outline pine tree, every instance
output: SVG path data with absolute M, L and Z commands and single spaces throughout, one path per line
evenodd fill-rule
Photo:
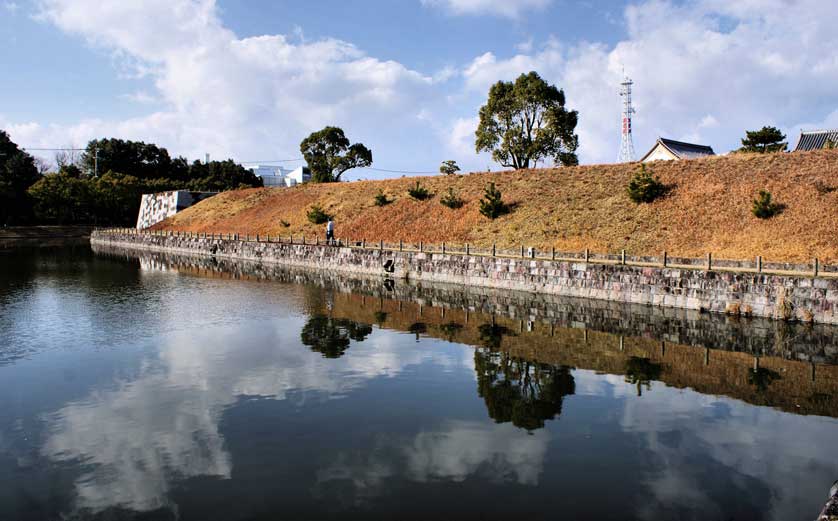
M 490 219 L 494 219 L 509 212 L 509 208 L 507 204 L 502 201 L 502 193 L 496 188 L 494 183 L 490 183 L 484 191 L 484 196 L 480 203 L 480 213 Z

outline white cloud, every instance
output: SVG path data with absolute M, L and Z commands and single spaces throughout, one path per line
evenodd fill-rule
M 793 131 L 804 121 L 825 121 L 838 102 L 838 96 L 831 87 L 838 79 L 838 59 L 821 50 L 838 42 L 829 20 L 838 14 L 838 4 L 802 0 L 792 9 L 778 0 L 754 0 L 733 4 L 716 0 L 693 1 L 679 6 L 667 1 L 653 0 L 627 7 L 623 19 L 629 36 L 613 46 L 584 42 L 569 46 L 549 41 L 543 48 L 502 59 L 490 52 L 477 57 L 463 69 L 467 89 L 484 94 L 490 84 L 499 79 L 510 80 L 521 73 L 535 70 L 548 80 L 565 89 L 569 107 L 580 111 L 580 155 L 583 162 L 609 162 L 615 160 L 619 144 L 620 99 L 617 90 L 622 68 L 635 80 L 634 99 L 637 112 L 634 123 L 636 150 L 641 154 L 659 135 L 711 144 L 719 153 L 735 147 L 745 130 L 771 124 Z
M 155 96 L 146 91 L 140 90 L 132 93 L 124 94 L 119 97 L 135 103 L 142 104 L 153 104 L 159 101 Z
M 156 101 L 143 116 L 114 121 L 101 116 L 64 126 L 37 121 L 0 121 L 16 141 L 30 146 L 77 142 L 104 135 L 158 142 L 177 155 L 235 157 L 241 161 L 275 155 L 295 155 L 302 137 L 325 124 L 343 125 L 351 139 L 365 142 L 373 149 L 377 167 L 414 170 L 429 169 L 453 152 L 463 169 L 485 169 L 486 157 L 474 153 L 469 128 L 491 84 L 533 70 L 565 90 L 569 107 L 579 111 L 580 158 L 583 163 L 615 161 L 619 147 L 620 101 L 618 90 L 623 68 L 635 80 L 635 145 L 639 156 L 660 136 L 706 143 L 720 153 L 736 147 L 745 130 L 771 124 L 786 130 L 792 143 L 800 127 L 834 126 L 838 96 L 832 87 L 838 80 L 838 57 L 823 51 L 838 43 L 830 22 L 838 13 L 838 3 L 801 0 L 790 10 L 784 0 L 695 0 L 684 3 L 650 0 L 627 7 L 621 20 L 627 37 L 615 43 L 526 40 L 505 56 L 503 49 L 488 49 L 467 62 L 425 74 L 397 62 L 373 57 L 349 42 L 334 39 L 306 40 L 300 27 L 289 37 L 274 34 L 240 39 L 222 23 L 213 0 L 102 3 L 92 0 L 41 0 L 41 18 L 113 55 L 122 75 L 146 75 L 153 80 L 154 89 L 142 91 Z M 456 14 L 487 14 L 516 17 L 547 7 L 547 0 L 508 2 L 488 0 L 424 0 L 425 4 Z
M 482 15 L 486 14 L 510 18 L 519 18 L 525 11 L 545 9 L 551 2 L 551 0 L 422 0 L 423 5 L 431 7 L 439 7 L 454 15 Z
M 14 14 L 19 8 L 19 6 L 16 2 L 10 1 L 3 3 L 3 5 L 4 9 L 10 13 Z
M 188 157 L 201 157 L 205 151 L 216 157 L 234 156 L 242 160 L 271 153 L 286 155 L 296 153 L 301 139 L 314 129 L 333 123 L 344 127 L 351 139 L 361 140 L 375 148 L 382 136 L 397 135 L 398 115 L 407 108 L 413 109 L 434 85 L 434 79 L 395 63 L 370 57 L 350 43 L 333 39 L 306 42 L 298 30 L 294 42 L 279 34 L 240 38 L 221 24 L 214 1 L 166 0 L 104 3 L 93 0 L 45 0 L 40 3 L 40 18 L 71 34 L 80 35 L 93 46 L 114 54 L 116 60 L 153 77 L 156 92 L 142 98 L 158 98 L 163 110 L 123 121 L 88 120 L 72 126 L 52 127 L 39 122 L 34 127 L 20 128 L 20 123 L 8 125 L 14 139 L 32 145 L 54 140 L 58 134 L 71 135 L 82 141 L 104 135 L 154 141 Z M 442 70 L 442 80 L 451 74 Z M 388 120 L 393 128 L 386 132 Z

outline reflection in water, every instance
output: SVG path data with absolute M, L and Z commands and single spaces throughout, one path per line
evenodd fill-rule
M 659 380 L 661 375 L 661 364 L 652 362 L 647 358 L 632 356 L 626 361 L 626 382 L 636 385 L 637 391 L 637 396 L 642 396 L 642 385 L 651 390 L 651 382 L 654 380 Z
M 748 383 L 756 387 L 760 391 L 765 391 L 772 382 L 781 378 L 779 372 L 764 368 L 759 367 L 750 370 L 748 376 Z
M 480 348 L 475 350 L 475 367 L 478 383 L 478 393 L 485 401 L 489 416 L 499 423 L 510 422 L 517 427 L 532 430 L 544 427 L 544 422 L 555 418 L 561 414 L 563 397 L 574 394 L 575 387 L 574 379 L 568 367 L 558 367 L 514 357 L 506 353 Z
M 794 357 L 762 356 L 756 362 L 750 352 L 711 350 L 662 340 L 650 332 L 628 337 L 595 330 L 585 323 L 538 320 L 567 312 L 545 306 L 536 318 L 520 315 L 538 308 L 518 300 L 479 301 L 426 287 L 404 300 L 365 296 L 351 281 L 342 281 L 352 292 L 316 285 L 217 279 L 179 274 L 177 265 L 161 262 L 167 272 L 156 271 L 152 262 L 140 278 L 135 264 L 110 259 L 102 271 L 90 260 L 72 270 L 28 271 L 33 283 L 0 288 L 6 318 L 0 318 L 0 332 L 21 353 L 0 368 L 0 519 L 208 519 L 267 518 L 312 519 L 335 517 L 375 518 L 504 517 L 525 514 L 538 518 L 559 515 L 573 519 L 790 519 L 814 517 L 825 490 L 838 473 L 838 463 L 823 455 L 838 435 L 838 422 L 834 417 L 838 373 L 833 366 L 806 363 L 790 358 L 832 355 L 820 344 L 807 344 Z M 59 271 L 64 290 L 50 294 L 58 307 L 109 320 L 86 322 L 83 336 L 69 329 L 40 329 L 35 336 L 16 325 Z M 680 327 L 671 320 L 656 331 L 675 331 Z
M 504 326 L 496 325 L 494 321 L 490 324 L 481 324 L 478 329 L 480 341 L 482 346 L 491 349 L 497 349 L 501 347 L 504 336 L 514 336 L 513 332 Z
M 550 436 L 544 431 L 528 434 L 509 425 L 487 425 L 481 422 L 456 420 L 447 422 L 437 430 L 423 431 L 411 437 L 378 437 L 372 447 L 365 451 L 340 452 L 330 464 L 318 470 L 313 493 L 318 499 L 332 501 L 348 507 L 369 504 L 373 499 L 386 495 L 393 481 L 401 480 L 419 483 L 453 482 L 458 483 L 477 478 L 495 484 L 512 483 L 528 486 L 538 485 Z
M 368 335 L 372 333 L 372 327 L 366 324 L 361 324 L 350 320 L 334 318 L 322 315 L 314 315 L 308 319 L 301 332 L 301 340 L 303 344 L 320 353 L 326 358 L 338 358 L 343 355 L 350 344 L 350 339 L 359 342 L 365 340 Z

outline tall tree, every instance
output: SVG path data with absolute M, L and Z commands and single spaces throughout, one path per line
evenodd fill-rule
M 762 129 L 753 131 L 746 131 L 746 137 L 741 140 L 742 146 L 739 150 L 745 152 L 756 152 L 761 153 L 785 151 L 788 143 L 784 141 L 786 137 L 780 130 L 772 126 L 764 126 Z
M 90 140 L 81 159 L 83 169 L 90 174 L 96 171 L 101 175 L 106 172 L 111 171 L 133 176 L 139 179 L 158 179 L 162 178 L 186 181 L 190 178 L 188 163 L 183 157 L 172 159 L 167 150 L 154 144 L 113 138 Z
M 311 171 L 313 182 L 335 182 L 340 180 L 341 175 L 349 169 L 370 166 L 372 162 L 372 153 L 367 147 L 360 143 L 350 144 L 342 129 L 337 127 L 328 126 L 323 129 L 313 133 L 303 140 L 300 145 L 301 152 Z
M 196 160 L 189 168 L 189 175 L 191 179 L 188 185 L 189 189 L 208 191 L 220 191 L 245 187 L 263 187 L 263 180 L 251 171 L 229 159 L 224 161 L 212 161 L 206 164 Z
M 0 224 L 12 224 L 24 222 L 29 219 L 31 209 L 30 200 L 27 195 L 27 189 L 41 178 L 33 157 L 18 147 L 9 137 L 5 131 L 0 130 Z
M 578 146 L 578 136 L 574 133 L 578 119 L 578 111 L 565 109 L 565 92 L 543 80 L 535 71 L 521 75 L 513 82 L 499 81 L 490 88 L 487 102 L 479 111 L 480 120 L 476 133 L 476 152 L 487 151 L 492 153 L 492 158 L 503 166 L 518 169 L 534 167 L 547 158 L 552 158 L 556 164 L 567 165 L 579 164 L 575 153 Z

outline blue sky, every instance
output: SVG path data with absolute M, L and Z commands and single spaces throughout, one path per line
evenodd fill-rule
M 32 147 L 83 146 L 90 138 L 111 136 L 157 142 L 176 155 L 226 157 L 247 161 L 298 158 L 298 144 L 309 132 L 328 124 L 342 125 L 350 138 L 372 147 L 375 168 L 434 172 L 443 159 L 456 159 L 466 170 L 498 169 L 487 156 L 474 154 L 473 135 L 477 112 L 491 83 L 533 70 L 565 90 L 569 107 L 579 110 L 580 159 L 584 163 L 614 162 L 619 146 L 619 82 L 623 68 L 635 79 L 635 147 L 641 155 L 658 136 L 701 142 L 723 153 L 735 147 L 744 130 L 770 124 L 783 128 L 793 143 L 800 128 L 838 126 L 838 59 L 823 51 L 838 43 L 829 21 L 838 15 L 838 3 L 801 0 L 582 1 L 558 0 L 399 0 L 319 1 L 147 0 L 139 3 L 98 0 L 0 0 L 0 60 L 5 75 L 0 85 L 0 125 L 21 145 Z M 349 178 L 373 178 L 399 174 L 365 170 L 353 172 Z

